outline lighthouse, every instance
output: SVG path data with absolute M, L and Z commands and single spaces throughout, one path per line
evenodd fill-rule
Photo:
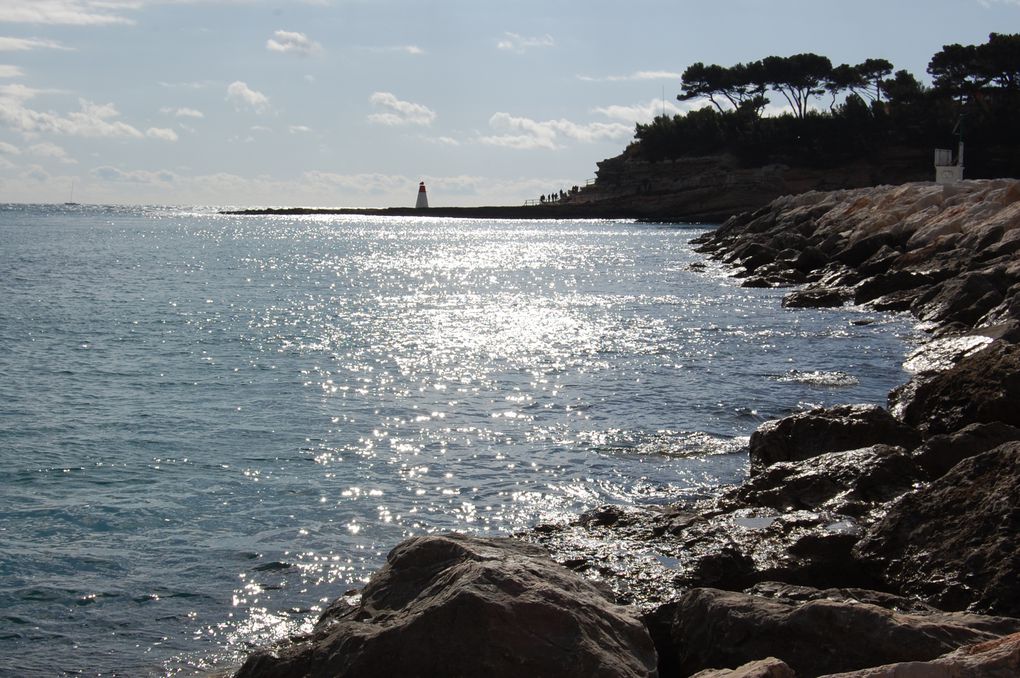
M 424 209 L 429 207 L 425 184 L 422 180 L 419 185 L 419 189 L 415 206 L 416 209 Z

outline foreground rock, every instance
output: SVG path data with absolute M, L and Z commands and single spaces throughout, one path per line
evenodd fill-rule
M 856 590 L 821 590 L 771 585 L 745 593 L 696 588 L 684 596 L 676 609 L 672 633 L 678 652 L 681 676 L 709 668 L 735 666 L 769 657 L 779 658 L 799 676 L 816 676 L 898 662 L 932 660 L 966 645 L 997 639 L 1002 635 L 1020 630 L 1020 620 L 939 611 L 902 598 Z
M 914 662 L 894 664 L 831 675 L 825 678 L 1014 678 L 1020 674 L 1020 634 L 1013 634 L 1006 637 L 962 648 L 941 658 L 928 662 Z
M 509 539 L 480 539 L 451 534 L 410 539 L 398 545 L 362 592 L 358 603 L 352 606 L 342 599 L 324 614 L 313 634 L 251 656 L 237 673 L 237 678 L 309 676 L 337 677 L 446 676 L 550 676 L 654 676 L 657 657 L 647 630 L 625 609 L 610 602 L 598 587 L 549 560 L 541 549 Z
M 947 610 L 967 609 L 995 614 L 1020 616 L 1020 551 L 1017 540 L 1020 533 L 1020 443 L 1012 442 L 962 461 L 940 479 L 917 491 L 906 495 L 890 509 L 888 515 L 874 526 L 855 548 L 856 557 L 890 588 L 905 594 L 919 597 Z

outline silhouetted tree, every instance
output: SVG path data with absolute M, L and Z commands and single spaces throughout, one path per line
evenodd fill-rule
M 831 61 L 826 57 L 810 53 L 804 53 L 786 57 L 769 56 L 762 60 L 764 79 L 770 87 L 785 97 L 797 118 L 804 118 L 811 98 L 825 92 L 822 84 L 832 71 Z

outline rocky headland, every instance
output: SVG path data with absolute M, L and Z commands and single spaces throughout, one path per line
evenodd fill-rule
M 1020 283 L 1020 180 L 986 180 L 946 186 L 922 183 L 790 195 L 732 218 L 697 242 L 699 252 L 730 264 L 746 286 L 790 286 L 785 308 L 858 304 L 877 311 L 911 311 L 932 336 L 905 364 L 912 378 L 890 394 L 887 407 L 857 404 L 815 409 L 763 424 L 749 438 L 750 474 L 745 483 L 665 507 L 600 507 L 565 525 L 541 525 L 517 538 L 483 539 L 450 534 L 415 538 L 398 545 L 365 588 L 330 605 L 311 634 L 253 653 L 236 674 L 240 677 L 421 675 L 790 677 L 831 676 L 878 678 L 1020 676 Z

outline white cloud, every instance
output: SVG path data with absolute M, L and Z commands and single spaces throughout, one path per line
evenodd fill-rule
M 400 100 L 390 92 L 374 92 L 369 100 L 373 105 L 386 109 L 384 113 L 376 113 L 368 115 L 368 122 L 390 126 L 411 125 L 419 125 L 428 126 L 436 119 L 436 113 L 424 105 Z
M 135 22 L 119 13 L 123 10 L 139 9 L 141 2 L 136 0 L 3 0 L 0 4 L 0 22 L 90 26 L 117 24 L 132 24 Z
M 296 134 L 309 133 L 312 131 L 310 127 L 303 125 L 292 125 L 288 127 L 288 132 L 291 134 Z
M 599 113 L 611 119 L 632 123 L 647 123 L 664 113 L 669 116 L 680 114 L 703 106 L 705 102 L 685 102 L 680 107 L 674 101 L 659 99 L 652 99 L 646 103 L 626 106 L 622 105 L 614 105 L 594 108 L 593 112 Z
M 152 171 L 138 170 L 126 171 L 110 166 L 103 166 L 92 169 L 89 173 L 95 178 L 111 182 L 141 184 L 172 184 L 178 181 L 178 176 L 174 173 L 166 170 Z
M 674 80 L 678 81 L 682 79 L 682 74 L 669 71 L 638 71 L 627 75 L 614 75 L 598 77 L 581 75 L 577 75 L 577 79 L 588 82 L 614 82 L 637 81 L 662 80 Z
M 0 141 L 0 154 L 7 155 L 20 155 L 21 151 L 15 146 L 11 144 L 4 142 Z
M 217 85 L 216 81 L 207 80 L 203 81 L 197 81 L 173 83 L 162 81 L 157 82 L 161 87 L 171 89 L 192 89 L 196 90 L 201 89 L 206 89 Z
M 422 137 L 423 140 L 429 143 L 450 146 L 460 146 L 461 142 L 454 138 L 447 136 L 440 136 L 438 137 Z
M 537 37 L 526 37 L 516 33 L 506 32 L 503 39 L 497 42 L 497 49 L 508 51 L 512 51 L 518 53 L 523 53 L 532 48 L 551 47 L 555 45 L 555 41 L 551 35 L 547 34 Z
M 48 49 L 69 50 L 70 48 L 64 46 L 57 42 L 51 40 L 36 38 L 26 38 L 0 37 L 0 51 L 26 51 L 36 49 Z
M 410 44 L 412 45 L 398 45 L 382 47 L 367 47 L 359 48 L 367 51 L 377 53 L 392 53 L 397 52 L 415 56 L 420 56 L 426 54 L 425 50 L 416 45 Z
M 23 76 L 22 70 L 17 66 L 0 64 L 0 78 L 15 78 Z
M 304 33 L 279 30 L 274 32 L 274 37 L 266 41 L 266 48 L 271 51 L 282 53 L 291 53 L 303 56 L 306 56 L 321 49 L 321 45 L 309 38 Z
M 0 87 L 0 122 L 24 134 L 55 133 L 69 136 L 123 138 L 142 138 L 143 134 L 138 129 L 117 119 L 120 114 L 112 103 L 99 104 L 83 99 L 79 99 L 80 110 L 63 115 L 50 111 L 38 111 L 27 107 L 26 102 L 41 91 L 19 85 Z
M 75 164 L 78 162 L 70 157 L 64 148 L 53 143 L 47 142 L 42 142 L 31 146 L 28 150 L 31 154 L 40 157 L 50 158 L 61 162 L 65 164 Z
M 269 111 L 270 105 L 268 97 L 262 93 L 252 89 L 245 83 L 240 81 L 236 81 L 227 86 L 227 100 L 233 102 L 235 106 L 238 110 L 248 108 L 259 114 Z
M 631 126 L 618 123 L 597 123 L 579 124 L 564 119 L 544 121 L 537 121 L 529 118 L 513 116 L 503 112 L 498 112 L 489 119 L 490 127 L 505 134 L 478 137 L 482 144 L 518 149 L 547 149 L 554 150 L 563 148 L 562 138 L 588 143 L 610 140 L 622 140 L 631 136 L 633 131 Z
M 188 118 L 201 119 L 205 117 L 201 111 L 194 109 L 184 107 L 180 108 L 165 107 L 160 109 L 161 113 L 173 115 L 179 118 Z
M 163 141 L 176 142 L 178 139 L 178 135 L 173 129 L 165 128 L 159 128 L 151 127 L 146 130 L 146 136 L 150 138 Z

